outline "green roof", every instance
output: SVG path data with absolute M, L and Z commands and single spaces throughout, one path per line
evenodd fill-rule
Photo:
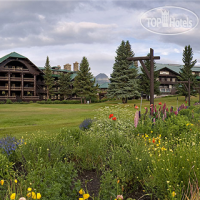
M 70 74 L 72 75 L 70 77 L 72 81 L 77 75 L 77 73 L 72 73 L 74 74 Z
M 1 58 L 0 59 L 0 63 L 9 58 L 9 57 L 18 58 L 23 58 L 28 59 L 26 57 L 15 52 L 11 52 L 11 53 L 6 55 Z
M 99 88 L 103 89 L 104 88 L 108 88 L 109 83 L 107 82 L 104 83 L 99 86 Z
M 155 65 L 156 67 L 156 71 L 158 71 L 164 68 L 167 68 L 179 74 L 181 70 L 183 67 L 183 65 L 175 64 L 163 64 L 157 63 Z M 192 71 L 199 71 L 200 73 L 200 67 L 194 67 L 193 66 Z M 141 68 L 141 66 L 139 66 L 138 69 L 138 74 L 141 74 L 142 73 Z

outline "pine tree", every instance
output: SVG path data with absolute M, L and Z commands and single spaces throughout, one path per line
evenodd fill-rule
M 140 92 L 142 92 L 146 94 L 149 101 L 150 91 L 150 80 L 144 70 L 142 66 L 141 68 L 142 74 L 140 76 L 140 81 L 139 79 L 140 87 Z M 160 83 L 160 82 L 156 80 L 159 76 L 159 71 L 156 71 L 156 67 L 154 62 L 154 94 L 155 94 L 159 95 L 160 93 L 159 87 Z M 150 72 L 150 60 L 145 60 L 144 63 L 148 71 Z M 150 56 L 150 54 L 147 54 L 147 56 Z
M 71 73 L 67 73 L 67 74 L 62 73 L 59 79 L 59 84 L 60 88 L 59 91 L 64 100 L 66 100 L 67 96 L 71 96 L 72 95 L 71 80 L 70 75 L 71 77 Z
M 54 77 L 53 79 L 52 75 L 51 67 L 49 63 L 49 58 L 48 55 L 46 60 L 44 73 L 45 73 L 44 77 L 44 81 L 46 86 L 47 92 L 47 99 L 49 99 L 50 95 L 54 94 L 53 93 Z
M 134 57 L 134 54 L 131 48 L 129 41 L 126 42 L 122 41 L 121 44 L 116 51 L 117 55 L 115 58 L 115 62 L 113 67 L 113 71 L 111 75 L 110 81 L 107 93 L 108 98 L 113 98 L 115 97 L 119 99 L 122 99 L 122 102 L 125 103 L 127 102 L 127 98 L 131 98 L 134 97 L 139 96 L 139 92 L 138 91 L 139 89 L 138 82 L 136 79 L 137 75 L 137 71 L 136 68 L 130 68 L 130 66 L 133 62 L 134 61 L 129 61 L 128 62 L 127 57 Z
M 75 77 L 74 84 L 74 91 L 77 95 L 77 96 L 81 97 L 81 102 L 82 104 L 82 99 L 84 99 L 84 103 L 86 103 L 86 98 L 96 97 L 97 93 L 97 87 L 93 84 L 95 84 L 95 80 L 92 74 L 91 74 L 89 65 L 88 61 L 86 57 L 83 57 L 83 58 L 80 64 L 80 69 L 77 73 L 77 76 Z
M 192 81 L 190 88 L 190 94 L 192 95 L 196 95 L 197 92 L 194 89 L 194 88 L 197 84 L 196 75 L 193 75 L 192 73 L 192 69 L 195 65 L 197 61 L 198 60 L 194 60 L 193 62 L 193 53 L 192 49 L 189 44 L 188 46 L 185 46 L 185 49 L 183 51 L 183 56 L 182 60 L 184 64 L 183 68 L 181 70 L 179 78 L 178 76 L 179 81 L 188 81 L 190 79 L 191 83 Z M 189 94 L 187 89 L 188 87 L 188 83 L 179 83 L 176 87 L 178 93 L 184 96 L 187 98 Z

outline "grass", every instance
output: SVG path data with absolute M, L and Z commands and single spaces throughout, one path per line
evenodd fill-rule
M 34 103 L 30 104 L 0 104 L 0 112 L 1 116 L 0 121 L 0 137 L 9 134 L 19 137 L 24 136 L 24 137 L 28 136 L 33 133 L 36 134 L 46 133 L 51 134 L 58 133 L 63 128 L 67 128 L 72 129 L 77 128 L 84 119 L 88 118 L 92 118 L 95 114 L 95 109 L 106 106 L 110 106 L 114 104 L 120 104 L 122 107 L 128 104 L 122 104 L 120 99 L 115 101 L 110 101 L 102 103 L 90 104 L 56 104 L 38 104 Z M 166 103 L 167 107 L 172 106 L 177 107 L 177 97 L 165 97 L 163 98 L 157 98 L 154 100 L 156 105 L 159 102 Z M 140 106 L 140 100 L 128 100 L 129 109 L 134 109 L 134 105 Z M 149 101 L 143 99 L 142 108 L 142 112 L 144 107 L 149 107 Z M 178 105 L 180 106 L 183 102 L 185 104 L 184 97 L 179 97 Z M 191 97 L 191 105 L 196 101 L 198 101 L 198 97 Z

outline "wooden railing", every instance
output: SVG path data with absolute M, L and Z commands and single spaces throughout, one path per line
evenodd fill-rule
M 22 69 L 10 68 L 5 68 L 1 70 L 4 71 L 14 71 L 19 72 L 26 71 L 26 72 L 30 70 L 26 69 Z
M 8 80 L 8 77 L 6 77 L 0 76 L 0 80 Z
M 24 78 L 24 81 L 29 81 L 34 82 L 34 78 Z
M 16 100 L 16 96 L 0 96 L 0 100 L 4 100 L 8 99 L 12 100 Z
M 39 96 L 23 96 L 22 100 L 23 99 L 28 100 L 39 100 Z

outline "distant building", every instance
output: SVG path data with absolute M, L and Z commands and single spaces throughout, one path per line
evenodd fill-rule
M 34 64 L 26 57 L 15 52 L 13 52 L 0 58 L 0 101 L 8 99 L 15 101 L 31 101 L 46 100 L 46 87 L 44 83 L 44 67 L 38 67 Z M 59 88 L 58 80 L 61 73 L 71 73 L 71 81 L 73 81 L 77 74 L 78 68 L 78 64 L 76 61 L 74 64 L 74 71 L 71 71 L 71 65 L 65 65 L 63 69 L 59 66 L 52 67 L 52 71 L 53 75 L 51 75 L 55 78 L 55 82 L 54 89 L 55 93 L 51 97 L 52 100 L 60 99 Z
M 176 92 L 175 84 L 177 84 L 178 78 L 179 75 L 180 77 L 180 71 L 183 67 L 183 65 L 173 64 L 161 64 L 157 63 L 155 64 L 156 68 L 156 71 L 159 71 L 159 78 L 157 79 L 160 83 L 160 86 L 159 86 L 161 94 L 164 95 L 174 95 Z M 199 80 L 200 80 L 200 67 L 193 67 L 192 70 L 193 75 L 196 75 L 196 79 Z M 141 65 L 139 68 L 138 66 L 138 73 L 140 74 L 142 73 L 141 69 Z
M 102 73 L 98 74 L 95 78 L 95 83 L 99 85 L 98 96 L 99 94 L 99 99 L 101 99 L 105 97 L 106 96 L 109 82 L 110 82 L 108 76 L 106 74 Z

